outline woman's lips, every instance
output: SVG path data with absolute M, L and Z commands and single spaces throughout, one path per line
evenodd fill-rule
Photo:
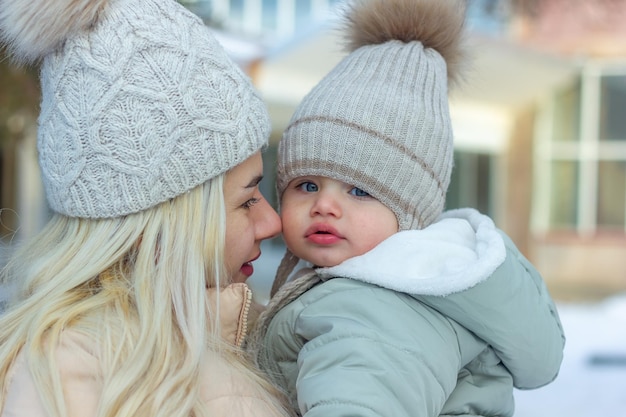
M 254 272 L 254 268 L 251 262 L 247 262 L 243 264 L 240 269 L 240 272 L 247 277 L 248 277 L 252 276 Z
M 258 259 L 261 255 L 260 251 L 257 256 L 243 264 L 240 269 L 240 272 L 247 277 L 248 277 L 252 276 L 254 272 L 254 268 L 252 264 L 252 262 L 253 262 Z

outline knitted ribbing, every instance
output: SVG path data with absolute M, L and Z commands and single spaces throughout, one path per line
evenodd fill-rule
M 345 58 L 305 97 L 293 116 L 280 144 L 278 167 L 278 189 L 281 194 L 290 180 L 303 175 L 317 175 L 330 177 L 359 187 L 381 201 L 395 213 L 401 229 L 422 228 L 432 223 L 443 210 L 453 159 L 452 128 L 448 109 L 446 65 L 442 57 L 434 50 L 425 50 L 420 42 L 405 44 L 399 41 L 391 41 L 384 44 L 361 47 Z
M 448 75 L 455 76 L 463 24 L 464 7 L 461 1 L 411 0 L 356 1 L 346 20 L 351 22 L 351 41 L 356 47 L 307 94 L 295 111 L 279 145 L 277 190 L 280 196 L 290 181 L 299 176 L 314 175 L 330 177 L 360 188 L 379 200 L 393 211 L 397 218 L 400 230 L 428 227 L 443 211 L 453 163 L 453 134 L 448 101 Z M 455 70 L 449 75 L 447 58 L 454 63 Z

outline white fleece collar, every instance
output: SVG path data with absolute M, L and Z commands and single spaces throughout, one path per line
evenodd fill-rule
M 443 296 L 462 291 L 471 287 L 486 279 L 505 260 L 506 252 L 503 240 L 491 219 L 473 209 L 458 209 L 443 213 L 437 222 L 424 229 L 403 231 L 395 234 L 364 255 L 348 259 L 337 266 L 317 269 L 318 274 L 323 278 L 327 278 L 340 276 L 362 281 L 409 294 L 434 295 Z

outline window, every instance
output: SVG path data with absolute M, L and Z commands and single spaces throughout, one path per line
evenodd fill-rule
M 533 214 L 533 223 L 537 232 L 568 230 L 584 234 L 600 232 L 626 232 L 626 65 L 592 65 L 583 70 L 581 77 L 566 88 L 556 93 L 550 103 L 540 112 L 536 148 L 537 175 L 535 179 L 538 195 Z
M 601 77 L 600 86 L 599 133 L 601 141 L 626 141 L 626 124 L 625 120 L 626 102 L 626 75 L 617 76 L 612 75 Z
M 305 30 L 312 24 L 320 19 L 325 18 L 327 12 L 333 8 L 339 1 L 334 0 L 198 0 L 178 0 L 194 10 L 199 9 L 200 5 L 204 5 L 204 17 L 210 17 L 211 24 L 222 28 L 230 32 L 242 35 L 272 39 L 276 37 L 288 39 L 300 30 Z
M 577 82 L 562 91 L 556 93 L 554 111 L 553 140 L 558 141 L 575 142 L 579 140 L 580 133 L 579 129 L 580 113 L 580 82 Z
M 494 177 L 492 174 L 493 156 L 485 153 L 481 153 L 462 151 L 456 151 L 454 157 L 454 166 L 448 191 L 446 198 L 446 209 L 470 207 L 474 208 L 482 213 L 493 217 L 492 192 L 493 187 L 492 181 Z
M 278 26 L 278 0 L 263 0 L 262 5 L 262 27 L 268 29 L 273 30 L 277 30 Z
M 597 212 L 597 223 L 599 228 L 610 229 L 624 228 L 625 223 L 626 205 L 626 161 L 599 161 L 598 166 L 598 189 Z
M 578 183 L 578 164 L 574 161 L 553 161 L 551 165 L 551 182 L 550 187 L 552 191 L 551 196 L 549 216 L 550 224 L 556 229 L 566 229 L 575 224 L 577 217 L 577 205 L 578 197 L 576 184 Z

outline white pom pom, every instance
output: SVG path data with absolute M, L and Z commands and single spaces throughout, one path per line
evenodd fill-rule
M 73 34 L 86 28 L 95 23 L 99 14 L 106 5 L 109 0 L 0 0 L 0 40 L 5 43 L 10 54 L 19 62 L 33 62 L 48 54 Z

